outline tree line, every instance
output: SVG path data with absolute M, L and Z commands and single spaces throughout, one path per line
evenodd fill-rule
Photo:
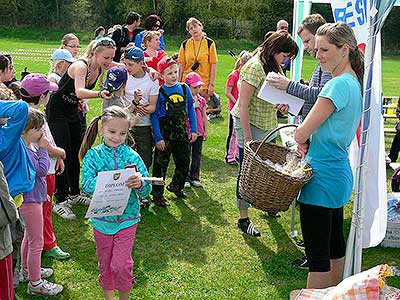
M 115 24 L 123 24 L 128 11 L 137 11 L 143 18 L 150 14 L 155 13 L 161 16 L 164 23 L 164 28 L 167 34 L 174 35 L 186 35 L 185 22 L 189 17 L 194 16 L 201 20 L 205 26 L 205 30 L 209 36 L 217 39 L 226 38 L 261 40 L 265 33 L 276 28 L 276 22 L 281 19 L 285 19 L 292 25 L 293 0 L 207 0 L 188 0 L 184 1 L 170 0 L 9 0 L 0 2 L 0 25 L 15 26 L 36 26 L 44 28 L 55 28 L 73 30 L 93 31 L 97 26 L 102 25 L 108 28 Z M 398 43 L 400 36 L 400 32 L 394 28 L 399 28 L 400 22 L 400 8 L 396 7 L 389 16 L 383 31 L 385 49 L 394 50 L 398 49 Z M 321 13 L 329 23 L 333 21 L 331 9 L 329 4 L 314 4 L 311 11 Z

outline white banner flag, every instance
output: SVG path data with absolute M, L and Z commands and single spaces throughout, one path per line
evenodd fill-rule
M 386 195 L 387 191 L 386 186 L 386 179 L 385 156 L 383 125 L 383 117 L 381 111 L 382 92 L 381 85 L 381 52 L 380 33 L 378 33 L 373 62 L 371 95 L 371 99 L 370 110 L 371 108 L 369 131 L 367 142 L 368 143 L 366 157 L 367 166 L 364 174 L 362 198 L 364 210 L 363 227 L 363 247 L 366 248 L 376 246 L 382 241 L 385 236 L 387 220 Z M 368 19 L 370 14 L 375 12 L 369 9 L 370 1 L 364 0 L 334 0 L 331 4 L 335 21 L 340 21 L 348 23 L 354 30 L 359 46 L 364 52 L 368 37 Z M 350 160 L 352 165 L 354 175 L 358 161 L 359 145 L 359 139 L 355 139 L 352 144 L 350 151 Z M 365 61 L 366 67 L 373 61 Z

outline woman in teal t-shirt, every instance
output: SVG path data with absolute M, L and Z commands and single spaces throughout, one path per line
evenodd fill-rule
M 323 70 L 332 73 L 333 79 L 326 84 L 322 90 L 316 103 L 305 120 L 297 129 L 295 133 L 295 139 L 299 144 L 299 152 L 303 155 L 307 153 L 315 175 L 303 188 L 299 196 L 300 208 L 300 217 L 307 258 L 309 262 L 309 270 L 307 288 L 324 288 L 338 284 L 342 279 L 345 250 L 345 241 L 343 233 L 343 206 L 350 200 L 353 184 L 353 176 L 348 157 L 348 149 L 355 134 L 361 118 L 362 110 L 362 82 L 364 69 L 363 64 L 363 56 L 359 49 L 352 29 L 346 23 L 325 24 L 318 29 L 316 37 L 317 58 Z

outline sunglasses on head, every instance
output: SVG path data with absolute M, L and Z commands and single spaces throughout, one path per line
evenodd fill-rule
M 104 46 L 106 47 L 110 46 L 112 47 L 116 47 L 116 45 L 114 41 L 115 40 L 110 39 L 106 38 L 108 39 L 102 39 L 98 40 L 98 41 L 95 47 L 93 48 L 95 49 L 100 46 Z

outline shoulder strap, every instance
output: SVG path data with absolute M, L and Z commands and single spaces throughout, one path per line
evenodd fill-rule
M 159 88 L 159 92 L 165 97 L 166 101 L 170 102 L 172 101 L 169 96 L 166 92 L 162 86 Z
M 214 41 L 211 39 L 207 37 L 205 37 L 205 38 L 207 42 L 208 49 L 210 49 L 211 46 Z M 186 45 L 189 39 L 187 39 L 183 41 L 182 44 L 184 50 L 186 50 Z
M 81 58 L 82 59 L 78 59 L 77 61 L 81 61 L 84 62 L 87 67 L 88 67 L 88 64 L 86 60 Z
M 183 41 L 182 44 L 184 50 L 186 50 L 186 45 L 188 41 L 188 39 L 187 39 Z
M 211 46 L 214 41 L 211 39 L 207 37 L 205 37 L 205 38 L 207 42 L 208 48 L 209 50 Z
M 181 85 L 183 92 L 183 97 L 186 102 L 187 92 L 187 91 L 185 83 L 181 83 Z
M 120 44 L 124 41 L 125 37 L 125 29 L 124 31 L 125 27 L 122 27 L 121 30 L 120 41 L 119 42 Z

